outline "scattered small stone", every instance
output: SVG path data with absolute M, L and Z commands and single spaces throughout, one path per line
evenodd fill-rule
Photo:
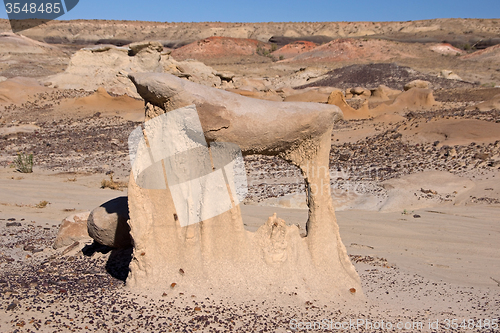
M 348 161 L 350 159 L 350 155 L 348 154 L 342 154 L 339 156 L 339 160 L 342 161 Z
M 80 243 L 77 241 L 75 241 L 72 245 L 68 246 L 62 253 L 62 255 L 64 255 L 68 253 L 77 247 Z
M 487 160 L 489 158 L 489 154 L 487 153 L 477 153 L 472 157 L 475 159 Z
M 13 310 L 17 307 L 17 304 L 15 302 L 11 303 L 10 305 L 8 305 L 7 309 L 8 311 Z
M 421 192 L 427 194 L 432 194 L 436 195 L 437 193 L 438 192 L 430 189 L 425 189 L 421 188 Z
M 9 227 L 18 227 L 22 226 L 20 222 L 10 222 L 12 223 L 7 223 L 6 226 Z
M 421 216 L 417 214 L 414 214 L 413 217 L 416 218 L 421 218 Z

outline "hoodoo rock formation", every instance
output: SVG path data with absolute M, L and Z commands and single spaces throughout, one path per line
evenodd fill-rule
M 127 283 L 134 288 L 173 288 L 181 292 L 211 294 L 268 295 L 272 293 L 296 294 L 302 297 L 323 294 L 334 300 L 358 299 L 363 297 L 358 274 L 351 263 L 341 240 L 330 193 L 329 157 L 333 124 L 343 116 L 338 106 L 299 102 L 284 103 L 254 99 L 194 83 L 165 73 L 142 73 L 129 75 L 145 103 L 146 116 L 145 145 L 154 160 L 153 143 L 176 144 L 167 140 L 153 142 L 148 135 L 148 122 L 166 113 L 183 108 L 196 109 L 204 136 L 203 141 L 188 127 L 183 127 L 185 137 L 215 145 L 225 142 L 238 145 L 244 155 L 257 154 L 278 156 L 301 169 L 306 184 L 309 212 L 306 237 L 302 237 L 295 225 L 288 225 L 276 215 L 272 216 L 254 233 L 245 230 L 239 205 L 233 204 L 228 211 L 202 221 L 182 227 L 176 209 L 170 183 L 165 189 L 143 188 L 132 171 L 129 184 L 130 233 L 133 240 L 134 250 Z M 155 173 L 160 179 L 147 179 L 149 183 L 169 183 L 167 176 L 171 161 L 159 160 L 164 172 Z M 203 191 L 198 203 L 190 204 L 202 206 L 215 202 L 212 191 Z M 188 159 L 176 169 L 189 171 L 193 161 Z
M 127 77 L 128 73 L 141 72 L 167 72 L 181 77 L 185 77 L 194 82 L 205 84 L 211 86 L 220 86 L 221 82 L 214 69 L 196 61 L 177 61 L 164 52 L 161 43 L 152 41 L 146 41 L 131 44 L 126 47 L 118 47 L 111 45 L 100 45 L 79 50 L 71 58 L 68 66 L 64 72 L 45 78 L 45 85 L 67 89 L 83 89 L 89 91 L 94 91 L 100 87 L 111 93 L 119 95 L 127 94 L 131 97 L 139 98 L 133 85 Z

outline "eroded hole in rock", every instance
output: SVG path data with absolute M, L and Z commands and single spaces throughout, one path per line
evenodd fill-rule
M 307 208 L 305 197 L 305 184 L 303 176 L 299 168 L 290 164 L 279 157 L 259 155 L 245 156 L 245 166 L 247 174 L 249 190 L 246 203 L 265 203 L 272 206 L 280 206 L 288 208 Z M 297 195 L 302 195 L 302 202 L 295 202 L 288 204 L 282 201 Z
M 291 164 L 276 156 L 256 155 L 249 155 L 244 157 L 248 183 L 248 193 L 244 201 L 245 205 L 241 206 L 243 222 L 246 230 L 254 232 L 265 222 L 265 219 L 258 219 L 256 211 L 265 211 L 270 217 L 275 211 L 279 217 L 285 220 L 287 225 L 294 225 L 298 226 L 302 236 L 305 236 L 305 231 L 308 214 L 306 199 L 306 185 L 302 174 L 299 168 Z

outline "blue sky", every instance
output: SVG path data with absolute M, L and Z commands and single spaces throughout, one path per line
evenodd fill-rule
M 114 0 L 110 1 L 94 0 L 80 0 L 79 4 L 71 11 L 59 19 L 65 20 L 76 19 L 95 19 L 136 20 L 170 22 L 194 22 L 211 21 L 234 22 L 296 22 L 307 21 L 311 22 L 326 21 L 401 21 L 440 18 L 500 18 L 500 0 L 420 0 L 416 1 L 400 0 L 358 0 L 354 1 L 346 0 L 255 0 L 251 1 L 231 0 L 177 0 L 173 1 L 157 0 Z M 0 10 L 0 18 L 7 18 L 5 10 Z

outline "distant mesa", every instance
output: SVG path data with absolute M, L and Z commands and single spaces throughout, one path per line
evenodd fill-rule
M 272 51 L 272 55 L 279 60 L 291 58 L 297 55 L 311 50 L 317 47 L 317 44 L 309 41 L 297 41 L 286 45 L 273 52 Z
M 394 47 L 394 42 L 390 41 L 370 39 L 360 39 L 342 38 L 333 40 L 325 44 L 319 46 L 307 52 L 302 53 L 288 60 L 289 62 L 316 61 L 350 61 L 362 59 L 370 59 L 370 61 L 385 61 L 396 57 L 400 58 L 410 56 L 400 50 L 400 48 Z
M 265 50 L 270 53 L 271 51 L 271 45 L 254 39 L 249 39 L 226 37 L 213 36 L 208 38 L 202 39 L 186 45 L 172 51 L 172 55 L 175 59 L 180 61 L 188 59 L 204 60 L 209 59 L 230 57 L 239 56 L 248 56 L 253 55 Z
M 279 36 L 273 36 L 269 39 L 269 43 L 272 43 L 277 45 L 281 47 L 286 45 L 291 44 L 298 42 L 308 42 L 313 43 L 319 45 L 327 43 L 333 40 L 335 38 L 331 37 L 319 35 L 315 36 L 310 35 L 312 36 L 293 37 Z
M 132 40 L 122 39 L 111 38 L 109 39 L 100 39 L 95 42 L 96 45 L 102 45 L 102 44 L 106 45 L 110 45 L 119 46 L 119 47 L 127 45 L 133 43 L 133 41 Z
M 437 53 L 447 55 L 461 55 L 465 52 L 464 51 L 460 49 L 455 47 L 448 43 L 440 43 L 442 44 L 437 44 L 430 47 L 431 50 Z
M 461 59 L 466 59 L 478 61 L 491 60 L 496 60 L 500 62 L 500 44 L 498 45 L 490 46 L 490 47 L 462 56 Z

